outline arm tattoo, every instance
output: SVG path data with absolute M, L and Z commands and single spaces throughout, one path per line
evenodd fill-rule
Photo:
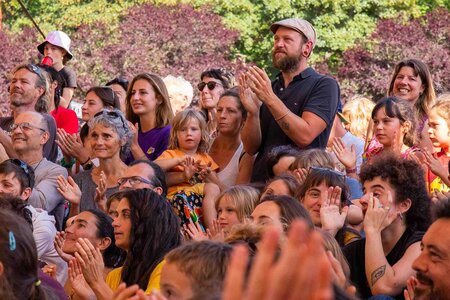
M 288 122 L 282 121 L 281 123 L 281 127 L 285 130 L 289 130 L 290 127 Z
M 371 275 L 371 286 L 373 286 L 380 278 L 384 276 L 385 273 L 386 265 L 384 265 L 374 270 Z

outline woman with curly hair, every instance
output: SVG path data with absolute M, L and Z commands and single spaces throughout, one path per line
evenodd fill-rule
M 391 154 L 374 158 L 371 164 L 364 164 L 361 170 L 360 177 L 365 193 L 360 200 L 364 215 L 364 223 L 365 238 L 345 246 L 344 252 L 349 263 L 351 271 L 351 279 L 354 283 L 361 297 L 366 299 L 374 295 L 387 295 L 401 300 L 407 279 L 415 273 L 412 267 L 412 262 L 419 256 L 421 251 L 420 242 L 424 233 L 430 224 L 430 201 L 427 192 L 423 170 L 415 161 L 399 159 Z

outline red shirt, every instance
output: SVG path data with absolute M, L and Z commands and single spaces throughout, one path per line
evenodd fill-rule
M 78 133 L 79 124 L 78 123 L 78 119 L 76 114 L 73 110 L 69 109 L 59 106 L 57 110 L 56 109 L 52 111 L 51 110 L 51 114 L 54 118 L 56 122 L 57 128 L 63 128 L 67 133 L 72 134 Z

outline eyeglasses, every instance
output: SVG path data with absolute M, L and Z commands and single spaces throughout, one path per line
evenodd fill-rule
M 33 129 L 38 129 L 42 131 L 42 132 L 46 132 L 46 130 L 42 128 L 38 127 L 27 122 L 22 122 L 24 123 L 15 124 L 11 124 L 10 128 L 12 132 L 13 131 L 17 128 L 19 127 L 22 131 L 30 131 Z
M 149 185 L 153 188 L 154 186 L 152 182 L 140 176 L 133 176 L 129 177 L 123 177 L 118 180 L 118 185 L 121 186 L 127 182 L 132 186 L 142 183 L 148 184 Z
M 21 168 L 25 173 L 27 177 L 28 181 L 28 186 L 31 187 L 31 175 L 30 171 L 31 167 L 28 164 L 21 160 L 17 159 L 9 159 L 5 161 L 8 162 L 9 162 Z
M 204 82 L 200 82 L 197 86 L 199 91 L 203 91 L 203 89 L 204 89 L 206 85 L 210 91 L 211 90 L 212 90 L 218 85 L 222 86 L 222 84 L 214 81 L 210 81 L 206 83 Z

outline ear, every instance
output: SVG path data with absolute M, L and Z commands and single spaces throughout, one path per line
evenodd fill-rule
M 43 145 L 49 140 L 49 131 L 48 133 L 47 131 L 43 133 L 41 137 L 41 141 L 40 144 Z
M 311 55 L 312 49 L 312 45 L 313 47 L 312 41 L 309 41 L 307 42 L 302 45 L 302 49 L 301 53 L 303 57 L 307 58 Z
M 102 238 L 98 246 L 98 248 L 102 251 L 103 251 L 108 248 L 111 244 L 111 238 L 107 237 L 103 238 Z
M 41 97 L 45 94 L 46 90 L 44 87 L 40 86 L 41 87 L 37 87 L 39 95 L 38 99 L 39 98 Z
M 412 204 L 412 200 L 408 198 L 409 199 L 407 199 L 403 201 L 399 204 L 397 205 L 397 209 L 400 213 L 405 214 L 410 208 Z
M 157 95 L 156 97 L 157 103 L 158 105 L 162 104 L 163 100 L 162 96 L 161 95 Z
M 154 187 L 152 190 L 157 193 L 157 194 L 162 195 L 163 191 L 164 190 L 160 187 Z
M 403 135 L 405 135 L 408 131 L 409 133 L 409 131 L 411 127 L 411 123 L 410 121 L 406 121 L 402 124 L 402 128 L 401 130 Z
M 30 187 L 26 187 L 28 188 L 25 188 L 23 192 L 21 193 L 20 198 L 25 201 L 27 201 L 31 194 L 32 190 Z
M 422 84 L 420 90 L 420 95 L 422 95 L 425 89 L 425 84 Z

